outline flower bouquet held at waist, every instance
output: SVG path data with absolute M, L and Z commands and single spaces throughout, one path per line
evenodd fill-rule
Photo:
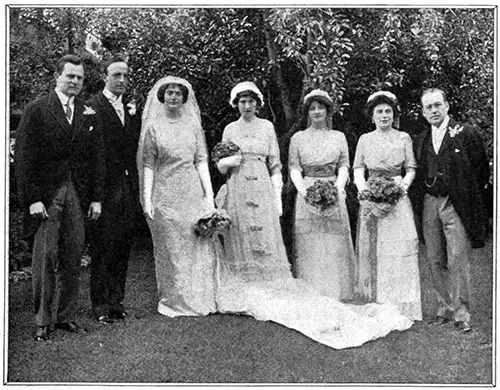
M 222 233 L 230 227 L 231 221 L 228 214 L 226 210 L 222 209 L 215 209 L 204 215 L 196 222 L 195 227 L 195 231 L 198 236 L 205 237 L 214 237 Z
M 240 152 L 240 148 L 237 145 L 230 141 L 223 141 L 216 144 L 213 149 L 211 154 L 212 162 L 216 163 L 223 158 L 229 157 L 237 154 Z
M 377 176 L 375 177 L 370 177 L 367 182 L 368 189 L 361 192 L 358 197 L 360 201 L 363 201 L 364 207 L 363 212 L 363 216 L 372 216 L 376 218 L 381 218 L 385 217 L 405 194 L 405 190 L 390 177 Z
M 334 182 L 329 180 L 316 180 L 311 186 L 306 189 L 305 203 L 309 206 L 309 211 L 317 215 L 326 216 L 332 216 L 336 210 L 336 207 L 338 203 L 338 191 Z

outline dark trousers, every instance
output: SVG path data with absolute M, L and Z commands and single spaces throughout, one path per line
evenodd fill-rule
M 72 181 L 68 180 L 64 185 L 59 188 L 47 211 L 49 217 L 42 221 L 35 234 L 33 248 L 32 268 L 33 274 L 33 288 L 35 321 L 38 326 L 47 326 L 51 324 L 52 302 L 55 295 L 57 296 L 56 309 L 56 323 L 68 322 L 73 320 L 77 309 L 79 290 L 79 275 L 85 234 L 84 223 L 84 215 Z M 54 294 L 57 287 L 59 294 Z
M 90 295 L 93 314 L 97 318 L 103 315 L 109 315 L 111 310 L 123 310 L 123 304 L 128 264 L 133 241 L 134 210 L 130 187 L 125 180 L 103 201 L 102 214 L 99 220 L 91 223 L 90 230 L 90 254 L 92 259 L 91 263 L 90 284 Z

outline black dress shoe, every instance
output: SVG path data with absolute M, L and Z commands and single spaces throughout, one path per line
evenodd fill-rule
M 465 322 L 464 321 L 463 326 L 461 330 L 462 333 L 470 333 L 472 330 L 472 328 L 470 324 L 471 323 Z
M 461 328 L 460 331 L 462 333 L 468 333 L 472 331 L 472 328 L 469 322 L 463 321 L 455 321 L 455 326 Z
M 98 316 L 97 320 L 99 323 L 104 324 L 110 324 L 114 323 L 113 319 L 106 315 L 103 315 L 99 317 Z
M 110 313 L 110 317 L 116 319 L 124 319 L 129 315 L 123 310 L 111 310 Z
M 67 331 L 73 333 L 88 333 L 88 329 L 79 326 L 74 322 L 68 322 L 64 323 L 56 323 L 54 327 L 56 328 L 54 329 L 59 329 Z
M 446 318 L 442 316 L 437 316 L 436 319 L 429 324 L 431 326 L 439 326 L 445 324 L 449 322 L 449 319 Z
M 38 326 L 35 336 L 35 340 L 38 341 L 44 341 L 48 340 L 49 336 L 49 331 L 48 326 Z

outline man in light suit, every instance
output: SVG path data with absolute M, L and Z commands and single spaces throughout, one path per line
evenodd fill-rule
M 137 170 L 135 162 L 140 131 L 140 117 L 133 107 L 124 100 L 124 95 L 129 85 L 129 67 L 122 58 L 113 58 L 103 64 L 103 73 L 105 85 L 104 89 L 87 102 L 102 117 L 106 175 L 104 185 L 103 213 L 99 220 L 90 224 L 90 252 L 91 258 L 90 293 L 93 315 L 98 322 L 104 324 L 113 323 L 115 319 L 124 319 L 127 315 L 123 305 L 128 263 L 133 242 L 134 223 L 140 213 L 139 207 Z
M 16 172 L 21 200 L 25 208 L 25 238 L 34 235 L 32 264 L 35 319 L 37 327 L 35 339 L 41 341 L 48 340 L 51 322 L 52 303 L 57 288 L 61 291 L 57 294 L 55 328 L 75 333 L 87 333 L 86 329 L 77 325 L 74 320 L 77 309 L 79 289 L 79 274 L 84 243 L 84 219 L 86 215 L 92 220 L 99 219 L 101 206 L 104 161 L 100 123 L 95 111 L 76 96 L 81 92 L 84 76 L 84 69 L 80 58 L 69 54 L 58 61 L 55 74 L 56 89 L 48 95 L 38 99 L 28 105 L 16 133 Z
M 487 155 L 482 141 L 476 130 L 470 125 L 458 123 L 448 115 L 449 106 L 445 92 L 436 88 L 423 90 L 421 98 L 423 114 L 431 127 L 418 135 L 414 145 L 418 166 L 416 179 L 414 183 L 416 202 L 416 213 L 420 216 L 428 259 L 438 303 L 438 311 L 432 325 L 441 325 L 453 319 L 463 333 L 471 332 L 470 295 L 470 260 L 472 256 L 472 249 L 484 247 L 487 230 L 487 217 L 483 203 L 482 190 L 489 177 L 489 169 Z

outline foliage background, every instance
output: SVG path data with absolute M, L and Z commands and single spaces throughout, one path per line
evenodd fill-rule
M 224 8 L 123 8 L 75 7 L 69 8 L 9 7 L 10 39 L 9 43 L 11 132 L 13 138 L 17 119 L 28 102 L 53 89 L 53 67 L 60 55 L 76 52 L 85 58 L 86 78 L 83 93 L 85 99 L 102 88 L 101 60 L 116 54 L 127 55 L 132 71 L 132 87 L 129 93 L 141 110 L 149 90 L 158 78 L 171 74 L 187 78 L 193 85 L 200 106 L 209 149 L 220 140 L 224 127 L 238 116 L 228 103 L 230 90 L 238 81 L 253 80 L 263 92 L 266 104 L 259 114 L 274 123 L 280 143 L 285 174 L 289 137 L 306 125 L 301 114 L 301 98 L 312 88 L 319 87 L 330 92 L 337 104 L 332 126 L 346 134 L 352 160 L 359 135 L 373 129 L 364 108 L 367 97 L 376 90 L 388 89 L 398 96 L 402 111 L 401 128 L 413 135 L 423 130 L 425 123 L 421 115 L 419 99 L 422 88 L 436 85 L 447 91 L 451 107 L 450 114 L 459 120 L 473 123 L 481 133 L 491 158 L 493 157 L 494 91 L 495 8 Z M 355 225 L 357 207 L 355 189 L 350 186 L 348 201 L 352 224 Z M 285 194 L 284 236 L 289 228 L 291 196 L 288 190 Z M 224 179 L 212 168 L 216 190 Z M 15 186 L 11 181 L 11 206 L 15 206 Z

